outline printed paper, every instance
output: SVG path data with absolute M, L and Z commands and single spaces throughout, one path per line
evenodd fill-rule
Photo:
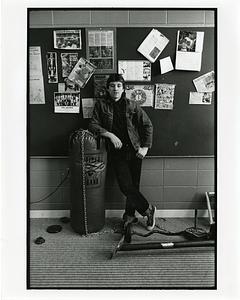
M 190 31 L 180 31 L 179 29 L 177 36 L 176 62 L 176 64 L 175 68 L 179 70 L 200 71 L 201 69 L 202 54 L 203 46 L 204 32 Z
M 41 50 L 40 46 L 36 46 L 34 47 L 29 47 L 29 73 L 30 77 L 34 77 L 39 76 L 37 75 L 43 76 L 42 71 L 41 51 Z
M 45 104 L 44 85 L 43 80 L 43 76 L 33 76 L 29 78 L 29 98 L 30 104 Z
M 215 90 L 215 75 L 214 71 L 211 71 L 193 80 L 193 82 L 195 86 L 197 91 L 200 92 L 214 92 Z
M 160 64 L 161 74 L 164 74 L 173 70 L 174 70 L 174 69 L 170 56 L 167 57 L 162 59 L 160 59 Z
M 118 72 L 123 76 L 124 80 L 129 81 L 151 81 L 151 64 L 149 61 L 127 60 L 119 60 L 118 63 Z
M 110 29 L 102 30 L 90 30 L 90 29 L 86 32 L 88 32 L 88 57 L 90 62 L 96 66 L 97 70 L 102 70 L 106 72 L 114 69 L 114 31 Z
M 90 118 L 92 117 L 95 101 L 95 99 L 91 98 L 83 98 L 82 100 L 82 104 L 83 118 Z
M 175 89 L 175 84 L 156 84 L 155 99 L 155 109 L 173 110 L 174 95 Z
M 95 75 L 93 76 L 94 80 L 94 97 L 97 98 L 104 98 L 106 96 L 107 92 L 106 84 L 109 77 L 109 75 L 104 75 L 98 74 L 100 75 Z
M 47 63 L 48 79 L 48 83 L 57 83 L 58 81 L 57 64 L 57 56 L 56 52 L 47 52 Z
M 41 50 L 40 46 L 35 46 L 37 47 L 29 47 L 29 103 L 32 104 L 45 104 L 44 83 L 43 78 L 42 67 L 41 54 Z
M 153 106 L 154 92 L 154 85 L 126 85 L 126 90 L 125 88 L 126 96 L 127 98 L 134 101 L 138 102 L 140 105 L 141 106 L 148 106 L 152 107 Z
M 79 113 L 80 103 L 80 94 L 78 93 L 63 93 L 55 92 L 54 95 L 54 112 L 57 113 Z
M 76 53 L 61 53 L 61 57 L 62 71 L 62 77 L 68 77 L 74 67 L 78 61 L 78 54 Z
M 96 69 L 96 67 L 87 60 L 84 58 L 80 58 L 70 74 L 69 73 L 68 79 L 78 85 L 82 88 L 86 85 L 88 81 L 91 77 Z
M 82 49 L 81 34 L 81 30 L 54 30 L 54 48 L 57 49 Z
M 207 105 L 211 104 L 212 100 L 212 93 L 206 92 L 190 92 L 189 103 L 190 104 L 202 104 Z
M 163 50 L 165 48 L 169 41 L 162 33 L 155 29 L 152 29 L 152 30 L 145 39 L 142 43 L 137 50 L 151 62 L 154 63 Z
M 65 82 L 61 83 L 58 83 L 58 92 L 63 93 L 69 92 L 72 93 L 76 92 L 80 93 L 80 89 L 79 86 L 72 82 L 71 82 L 67 79 L 66 78 Z

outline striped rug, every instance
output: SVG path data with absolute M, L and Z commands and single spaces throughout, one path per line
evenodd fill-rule
M 87 236 L 82 236 L 73 232 L 69 224 L 63 224 L 57 219 L 31 219 L 30 224 L 30 235 L 28 255 L 29 259 L 28 271 L 29 275 L 29 288 L 110 288 L 210 288 L 214 288 L 215 280 L 214 248 L 192 248 L 178 249 L 146 250 L 126 252 L 118 252 L 115 258 L 110 259 L 112 251 L 117 244 L 121 236 L 120 233 L 115 232 L 119 230 L 120 220 L 115 218 L 107 220 L 105 227 L 98 233 Z M 158 221 L 157 225 L 162 228 L 172 231 L 179 231 L 193 225 L 193 219 L 168 219 Z M 183 239 L 180 237 L 171 237 L 155 234 L 147 238 L 134 236 L 132 242 L 136 242 L 150 240 L 167 241 L 171 240 L 178 241 Z M 61 232 L 54 234 L 46 233 L 47 226 L 59 223 L 63 228 Z M 40 245 L 35 245 L 34 240 L 41 235 L 45 239 L 45 243 Z

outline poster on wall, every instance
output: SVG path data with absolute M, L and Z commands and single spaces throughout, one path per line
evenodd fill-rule
M 107 88 L 106 86 L 107 80 L 109 77 L 109 75 L 98 74 L 93 76 L 94 82 L 94 97 L 97 98 L 104 98 L 106 96 L 107 92 Z
M 101 29 L 96 28 L 96 29 L 86 29 L 87 43 L 87 58 L 90 62 L 96 66 L 96 73 L 114 73 L 116 70 L 116 32 L 115 28 L 107 28 Z
M 82 49 L 81 32 L 81 30 L 54 30 L 54 48 L 57 49 Z
M 81 57 L 69 75 L 68 78 L 70 81 L 76 84 L 81 88 L 83 88 L 87 83 L 93 74 L 96 69 L 96 67 L 91 63 L 87 60 L 85 58 Z
M 57 63 L 57 56 L 56 52 L 47 52 L 47 67 L 48 79 L 48 83 L 57 83 L 58 81 Z
M 192 31 L 184 31 L 178 30 L 177 36 L 176 57 L 176 63 L 175 68 L 178 70 L 201 71 L 202 54 L 203 48 L 204 32 Z
M 80 103 L 80 94 L 78 93 L 63 93 L 55 92 L 54 95 L 54 112 L 57 113 L 79 113 Z
M 152 107 L 153 106 L 154 92 L 154 85 L 126 85 L 126 90 L 125 88 L 126 96 L 127 98 L 134 101 L 138 102 L 140 105 L 141 106 L 148 106 Z
M 214 71 L 211 71 L 199 77 L 194 79 L 193 82 L 196 88 L 197 92 L 214 92 L 215 90 L 215 75 Z
M 68 77 L 74 67 L 78 61 L 78 54 L 76 53 L 61 53 L 61 57 L 62 73 L 62 77 Z
M 118 63 L 118 73 L 121 74 L 126 81 L 151 81 L 151 64 L 149 61 L 145 60 L 119 60 Z
M 175 84 L 156 84 L 155 97 L 155 109 L 172 110 L 173 108 L 174 96 L 175 88 Z
M 40 46 L 36 46 L 34 47 L 29 47 L 29 103 L 32 104 L 45 104 L 44 85 L 42 69 L 41 50 Z
M 193 104 L 198 105 L 202 104 L 205 105 L 210 105 L 212 101 L 212 93 L 208 92 L 190 92 L 189 100 L 189 104 Z
M 154 63 L 158 57 L 162 52 L 169 42 L 169 39 L 162 34 L 161 32 L 156 29 L 152 29 L 151 31 L 138 48 L 137 51 L 139 52 L 144 56 L 152 63 Z

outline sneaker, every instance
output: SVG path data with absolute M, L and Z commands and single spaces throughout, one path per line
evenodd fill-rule
M 151 231 L 151 229 L 152 231 L 155 225 L 155 221 L 156 207 L 152 205 L 151 204 L 151 208 L 149 208 L 150 212 L 149 216 L 147 216 L 148 220 L 147 218 L 147 230 Z
M 136 215 L 131 216 L 126 214 L 127 213 L 124 213 L 122 218 L 125 223 L 127 222 L 128 223 L 137 223 L 138 222 L 138 218 L 136 217 L 134 216 Z

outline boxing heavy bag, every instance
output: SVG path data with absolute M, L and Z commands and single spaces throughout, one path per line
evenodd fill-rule
M 92 134 L 86 130 L 80 129 L 72 133 L 69 140 L 70 177 L 70 200 L 71 206 L 70 211 L 71 227 L 78 233 L 86 235 L 90 233 L 99 231 L 104 226 L 105 220 L 105 210 L 104 203 L 105 195 L 104 190 L 106 171 L 106 164 L 107 156 L 103 140 L 96 140 Z

